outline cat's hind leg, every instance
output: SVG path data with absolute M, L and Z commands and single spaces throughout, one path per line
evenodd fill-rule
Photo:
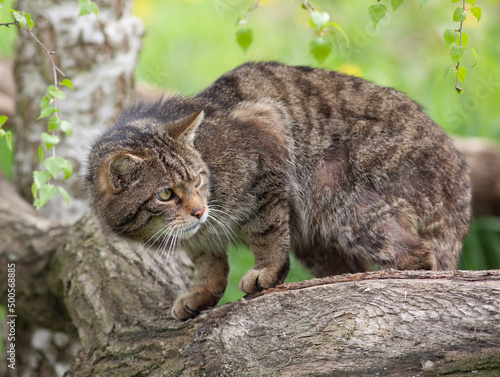
M 430 242 L 419 235 L 419 219 L 405 199 L 395 198 L 390 201 L 384 201 L 374 190 L 366 189 L 361 191 L 356 199 L 354 208 L 350 213 L 350 217 L 345 220 L 341 231 L 338 240 L 345 252 L 363 259 L 369 260 L 383 268 L 391 268 L 403 270 L 409 270 L 424 269 L 433 270 L 437 268 L 435 255 Z
M 339 251 L 337 247 L 333 246 L 327 247 L 317 244 L 310 246 L 301 246 L 299 250 L 294 250 L 294 255 L 299 262 L 312 274 L 316 277 L 323 277 L 347 273 L 352 273 L 368 271 L 370 268 L 367 262 L 351 254 L 347 254 Z

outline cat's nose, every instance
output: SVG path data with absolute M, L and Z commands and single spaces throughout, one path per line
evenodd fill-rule
M 199 220 L 202 217 L 206 210 L 206 207 L 204 207 L 200 209 L 194 209 L 192 215 L 198 218 Z

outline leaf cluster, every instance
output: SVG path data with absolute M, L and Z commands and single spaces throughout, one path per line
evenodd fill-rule
M 310 17 L 309 22 L 316 35 L 309 44 L 309 51 L 320 64 L 331 54 L 334 44 L 338 42 L 338 35 L 342 36 L 346 43 L 349 44 L 349 40 L 347 35 L 338 23 L 330 21 L 331 18 L 329 13 L 324 11 L 317 11 L 307 0 L 300 0 L 303 9 L 308 10 Z M 248 27 L 249 20 L 252 14 L 257 8 L 260 0 L 256 0 L 253 5 L 244 11 L 242 16 L 237 21 L 236 41 L 245 53 L 252 43 L 254 38 L 252 29 Z
M 374 27 L 376 27 L 380 21 L 384 18 L 387 12 L 387 8 L 384 4 L 380 3 L 380 0 L 378 0 L 377 4 L 369 6 L 368 11 L 369 15 Z M 392 11 L 395 11 L 403 4 L 404 0 L 390 0 Z M 419 5 L 421 9 L 427 2 L 427 0 L 419 0 Z
M 460 94 L 464 91 L 460 86 L 459 88 L 458 82 L 464 82 L 467 75 L 467 68 L 459 64 L 467 50 L 471 52 L 476 62 L 477 58 L 474 48 L 469 46 L 469 37 L 467 33 L 463 31 L 463 23 L 467 17 L 467 13 L 470 12 L 477 20 L 479 22 L 481 18 L 481 8 L 476 6 L 476 0 L 465 0 L 462 7 L 457 7 L 453 12 L 452 18 L 454 22 L 460 22 L 459 28 L 455 29 L 446 29 L 443 34 L 444 43 L 447 48 L 451 46 L 449 53 L 451 64 L 448 65 L 445 70 L 445 77 L 451 72 L 454 72 L 456 79 L 455 90 Z M 465 3 L 470 4 L 471 8 L 466 8 Z M 461 0 L 452 0 L 452 3 L 457 2 Z
M 61 87 L 68 87 L 74 89 L 71 80 L 65 79 L 56 86 L 52 85 L 47 88 L 46 94 L 41 101 L 41 111 L 38 120 L 49 116 L 48 125 L 48 129 L 50 133 L 44 132 L 41 135 L 43 145 L 38 148 L 38 155 L 41 164 L 47 171 L 41 171 L 37 170 L 33 172 L 34 181 L 32 185 L 32 192 L 34 199 L 34 205 L 38 210 L 42 207 L 59 192 L 65 198 L 67 203 L 69 203 L 70 198 L 65 189 L 61 186 L 57 187 L 50 183 L 52 179 L 57 180 L 61 171 L 65 180 L 69 179 L 73 173 L 71 162 L 54 154 L 52 157 L 45 158 L 45 151 L 51 150 L 60 142 L 60 138 L 56 133 L 57 129 L 63 132 L 70 138 L 73 131 L 71 125 L 68 121 L 59 119 L 59 110 L 56 105 L 56 100 L 64 100 L 66 96 Z
M 330 22 L 330 16 L 328 12 L 312 10 L 310 12 L 310 20 L 309 20 L 311 27 L 315 30 L 316 36 L 309 44 L 309 51 L 320 64 L 329 56 L 332 51 L 334 43 L 338 44 L 338 34 L 343 37 L 346 43 L 349 44 L 349 38 L 340 25 L 336 22 Z

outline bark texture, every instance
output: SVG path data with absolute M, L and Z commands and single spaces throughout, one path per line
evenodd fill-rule
M 13 260 L 16 264 L 16 300 L 18 342 L 22 342 L 25 334 L 32 334 L 31 343 L 26 344 L 27 353 L 21 352 L 22 344 L 16 344 L 19 355 L 16 373 L 27 372 L 36 353 L 43 374 L 30 374 L 51 376 L 71 364 L 67 356 L 55 364 L 33 344 L 34 334 L 52 344 L 58 340 L 74 351 L 77 338 L 82 347 L 67 372 L 67 376 L 190 376 L 194 375 L 261 376 L 353 375 L 418 376 L 451 375 L 497 376 L 500 372 L 500 271 L 410 272 L 388 271 L 340 276 L 284 285 L 202 313 L 200 317 L 183 323 L 175 321 L 169 314 L 175 296 L 186 291 L 193 272 L 190 262 L 181 254 L 165 266 L 152 251 L 136 253 L 141 247 L 104 236 L 89 213 L 72 227 L 61 226 L 37 213 L 2 179 L 0 183 L 0 228 L 0 262 L 3 268 Z M 6 275 L 1 274 L 1 301 L 6 302 Z
M 73 83 L 76 91 L 65 89 L 66 99 L 58 102 L 61 118 L 73 124 L 73 134 L 71 138 L 63 137 L 62 142 L 56 146 L 58 156 L 63 156 L 73 163 L 74 176 L 62 184 L 73 199 L 67 208 L 63 200 L 52 200 L 41 211 L 46 214 L 68 224 L 77 220 L 85 212 L 86 204 L 82 179 L 84 172 L 83 164 L 91 142 L 100 131 L 111 123 L 123 109 L 132 93 L 134 72 L 141 43 L 142 23 L 131 14 L 132 0 L 98 0 L 99 16 L 91 15 L 79 17 L 78 1 L 40 0 L 19 0 L 15 8 L 30 13 L 36 24 L 36 35 L 50 51 L 55 51 L 53 57 L 57 65 Z M 15 79 L 18 88 L 17 99 L 15 181 L 24 198 L 31 201 L 32 171 L 39 169 L 38 150 L 41 132 L 47 132 L 47 118 L 36 120 L 40 113 L 40 101 L 49 85 L 54 85 L 52 68 L 44 51 L 24 31 L 16 44 Z M 59 74 L 58 82 L 64 78 Z

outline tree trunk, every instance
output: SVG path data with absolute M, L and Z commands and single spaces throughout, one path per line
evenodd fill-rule
M 500 372 L 500 271 L 457 271 L 453 272 L 387 271 L 339 276 L 283 285 L 204 312 L 198 318 L 182 323 L 171 318 L 170 309 L 176 296 L 186 291 L 193 271 L 190 263 L 182 253 L 167 265 L 156 265 L 151 250 L 140 259 L 136 252 L 140 246 L 104 236 L 89 213 L 72 227 L 61 226 L 37 213 L 19 197 L 3 178 L 0 183 L 0 262 L 3 267 L 15 262 L 16 278 L 16 309 L 16 330 L 17 374 L 27 370 L 36 350 L 32 346 L 29 355 L 24 355 L 24 330 L 42 327 L 57 331 L 69 345 L 79 338 L 81 349 L 66 375 L 73 376 L 171 376 L 214 375 L 242 376 L 367 375 L 403 376 L 464 375 L 497 376 Z M 0 285 L 2 302 L 7 302 L 6 277 L 2 274 Z
M 78 1 L 42 0 L 17 0 L 16 9 L 30 13 L 36 24 L 35 33 L 48 49 L 55 52 L 53 56 L 56 64 L 73 83 L 76 91 L 64 90 L 67 94 L 66 99 L 58 102 L 61 119 L 69 121 L 73 127 L 72 138 L 63 137 L 61 143 L 56 146 L 57 155 L 72 161 L 74 173 L 72 178 L 61 184 L 73 199 L 67 207 L 64 200 L 52 200 L 42 209 L 43 213 L 69 225 L 81 217 L 86 208 L 86 201 L 82 178 L 84 174 L 84 161 L 91 143 L 99 132 L 112 123 L 127 104 L 127 100 L 132 96 L 133 76 L 141 43 L 142 23 L 131 15 L 132 0 L 96 0 L 99 7 L 98 18 L 94 14 L 79 17 Z M 39 169 L 38 148 L 41 144 L 40 136 L 42 132 L 48 132 L 47 118 L 36 120 L 40 113 L 40 102 L 49 85 L 54 85 L 53 73 L 47 56 L 38 44 L 23 31 L 16 45 L 15 80 L 18 88 L 17 99 L 15 181 L 17 188 L 28 201 L 32 200 L 31 187 L 33 180 L 33 170 Z M 64 78 L 59 74 L 58 82 Z

